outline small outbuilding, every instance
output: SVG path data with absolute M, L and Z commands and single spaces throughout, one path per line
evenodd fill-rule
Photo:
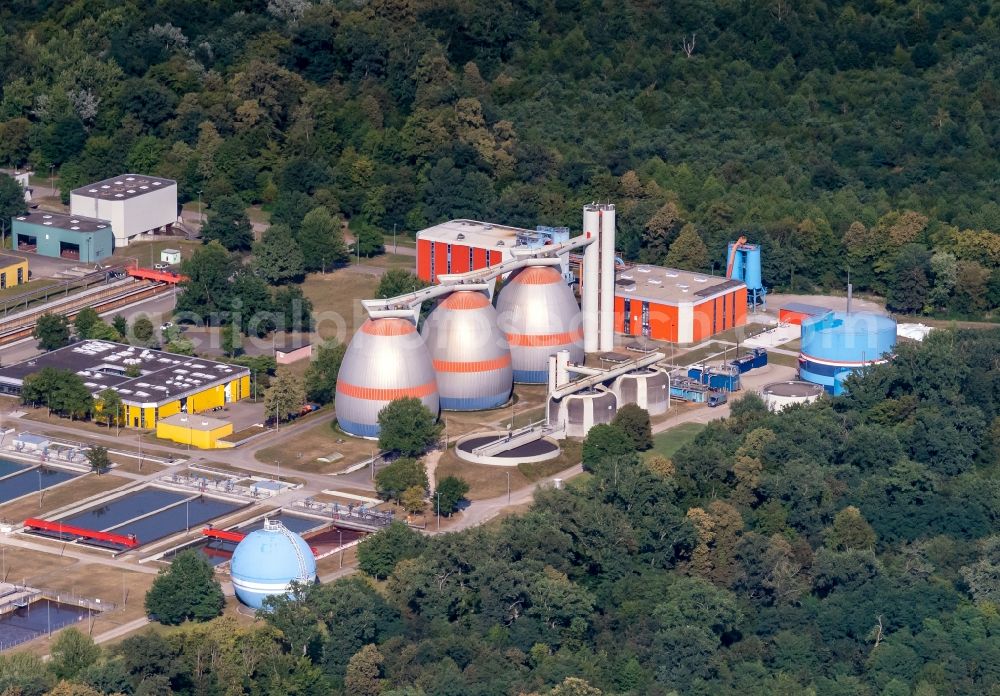
M 313 352 L 313 346 L 307 337 L 297 336 L 291 336 L 284 343 L 275 347 L 275 358 L 278 365 L 287 365 L 305 359 L 311 359 Z
M 233 444 L 221 439 L 232 433 L 234 429 L 232 423 L 224 420 L 196 414 L 178 413 L 157 421 L 156 430 L 157 437 L 203 449 L 230 448 Z
M 181 260 L 181 254 L 180 250 L 174 249 L 163 249 L 160 253 L 160 262 L 172 265 L 180 264 Z
M 9 254 L 0 254 L 0 289 L 17 286 L 27 282 L 29 278 L 28 261 L 24 258 Z

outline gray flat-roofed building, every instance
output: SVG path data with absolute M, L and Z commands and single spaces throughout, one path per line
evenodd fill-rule
M 125 408 L 124 419 L 127 426 L 149 428 L 162 418 L 181 412 L 194 413 L 207 411 L 247 397 L 250 393 L 250 371 L 246 368 L 210 360 L 101 340 L 84 340 L 12 365 L 0 367 L 0 393 L 19 395 L 25 378 L 47 367 L 68 370 L 77 374 L 95 397 L 109 387 L 119 393 Z
M 12 218 L 13 248 L 23 251 L 31 251 L 45 256 L 67 258 L 89 263 L 98 261 L 111 255 L 114 249 L 114 235 L 110 221 L 39 210 L 34 210 Z
M 177 184 L 174 180 L 138 174 L 122 174 L 121 176 L 110 178 L 80 187 L 71 191 L 70 204 L 72 214 L 100 219 L 109 220 L 114 231 L 116 246 L 126 246 L 137 236 L 150 233 L 165 232 L 177 221 Z

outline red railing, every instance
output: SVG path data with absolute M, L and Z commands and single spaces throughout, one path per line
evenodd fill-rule
M 201 533 L 207 537 L 229 541 L 238 543 L 245 538 L 246 534 L 238 532 L 209 528 L 204 528 Z
M 64 524 L 58 521 L 50 521 L 34 518 L 29 518 L 24 521 L 25 527 L 75 536 L 83 538 L 111 543 L 129 548 L 134 548 L 140 545 L 136 536 L 131 534 L 125 535 L 98 531 Z
M 162 282 L 173 285 L 181 282 L 187 280 L 187 277 L 171 271 L 163 270 L 158 270 L 134 266 L 127 269 L 129 275 L 136 278 L 149 280 L 158 282 Z

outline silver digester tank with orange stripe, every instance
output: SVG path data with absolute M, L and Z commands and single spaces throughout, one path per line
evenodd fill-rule
M 493 409 L 503 405 L 509 399 L 512 388 L 512 358 L 507 339 L 497 325 L 497 314 L 486 295 L 480 292 L 461 290 L 446 296 L 429 314 L 421 331 L 431 356 L 436 374 L 442 409 L 461 411 Z
M 571 362 L 582 362 L 584 358 L 582 316 L 572 290 L 566 283 L 557 269 L 549 266 L 530 266 L 513 272 L 498 296 L 497 307 L 499 326 L 506 335 L 512 356 L 514 381 L 520 383 L 546 383 L 548 378 L 548 357 L 562 350 L 569 350 Z
M 431 358 L 423 339 L 412 322 L 401 318 L 368 319 L 353 337 L 344 356 L 338 376 L 336 391 L 336 414 L 340 427 L 349 434 L 374 439 L 379 435 L 378 414 L 391 401 L 406 397 L 417 397 L 436 417 L 439 411 L 439 394 Z

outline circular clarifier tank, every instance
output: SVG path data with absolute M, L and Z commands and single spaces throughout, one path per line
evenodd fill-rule
M 233 553 L 230 568 L 233 585 L 237 596 L 244 604 L 259 609 L 266 597 L 286 594 L 291 582 L 310 583 L 316 580 L 316 562 L 311 549 L 302 537 L 287 529 L 279 521 L 265 520 L 263 528 L 250 533 L 239 543 Z
M 512 357 L 514 381 L 520 383 L 546 383 L 548 376 L 548 357 L 561 350 L 569 350 L 571 362 L 581 363 L 584 358 L 582 322 L 581 313 L 572 290 L 566 283 L 557 269 L 550 266 L 532 266 L 513 272 L 499 294 L 497 303 L 498 321 L 508 340 Z
M 439 394 L 432 360 L 423 339 L 412 322 L 401 318 L 368 319 L 353 337 L 344 356 L 337 379 L 335 407 L 338 424 L 348 434 L 368 438 L 377 438 L 379 433 L 378 413 L 392 401 L 406 397 L 418 398 L 436 417 L 439 411 Z
M 506 431 L 495 431 L 497 432 L 475 433 L 459 438 L 455 446 L 456 455 L 462 460 L 467 462 L 497 466 L 516 466 L 522 463 L 536 463 L 556 458 L 560 452 L 560 447 L 554 439 L 545 437 L 521 444 L 510 441 L 510 433 Z
M 496 311 L 485 294 L 474 291 L 456 291 L 445 298 L 430 312 L 424 324 L 422 334 L 431 358 L 437 381 L 441 408 L 446 410 L 467 411 L 497 408 L 507 402 L 511 394 L 513 377 L 511 354 L 506 337 L 498 327 Z

